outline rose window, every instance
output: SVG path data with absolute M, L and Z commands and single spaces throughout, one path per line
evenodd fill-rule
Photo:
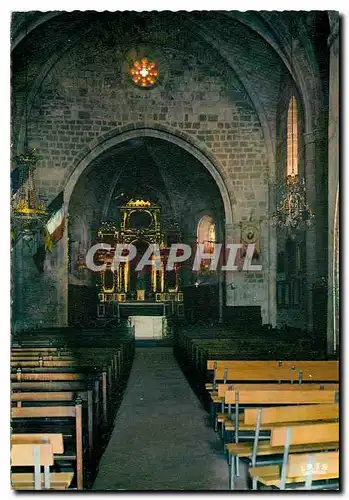
M 159 72 L 156 67 L 156 62 L 150 62 L 147 58 L 143 58 L 139 61 L 135 60 L 132 69 L 130 70 L 132 81 L 137 85 L 141 87 L 150 87 L 154 85 L 158 78 Z

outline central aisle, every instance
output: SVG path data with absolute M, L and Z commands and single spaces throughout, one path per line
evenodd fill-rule
M 127 490 L 228 490 L 228 467 L 222 449 L 222 442 L 209 423 L 209 416 L 201 406 L 178 365 L 172 353 L 172 348 L 156 347 L 154 348 L 137 348 L 132 369 L 124 397 L 115 421 L 115 426 L 108 445 L 100 463 L 99 471 L 92 489 L 101 491 L 122 489 Z

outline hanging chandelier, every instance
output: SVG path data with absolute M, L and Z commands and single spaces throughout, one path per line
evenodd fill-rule
M 20 235 L 26 239 L 30 239 L 33 235 L 42 228 L 47 219 L 48 215 L 43 201 L 37 199 L 34 177 L 34 170 L 39 159 L 34 149 L 15 157 L 15 162 L 18 169 L 18 177 L 19 187 L 13 196 L 12 201 L 11 220 L 12 232 L 16 240 Z
M 35 148 L 28 150 L 28 104 L 27 100 L 28 84 L 28 64 L 27 64 L 25 76 L 25 86 L 26 90 L 25 107 L 25 125 L 24 152 L 14 157 L 15 167 L 17 174 L 18 184 L 12 197 L 11 204 L 11 236 L 13 241 L 17 240 L 21 235 L 25 239 L 31 239 L 43 226 L 47 220 L 48 215 L 43 201 L 37 199 L 34 177 L 34 173 L 36 166 L 40 159 L 37 155 Z
M 286 178 L 286 185 L 282 197 L 282 199 L 272 217 L 273 226 L 290 229 L 304 229 L 310 226 L 314 217 L 314 213 L 306 202 L 306 188 L 304 179 L 299 179 L 298 175 L 288 175 Z
M 287 174 L 283 186 L 282 196 L 275 212 L 272 217 L 272 225 L 278 227 L 290 230 L 305 229 L 311 225 L 314 214 L 312 210 L 306 202 L 306 186 L 304 178 L 300 178 L 298 172 L 298 128 L 297 105 L 294 95 L 290 101 L 287 119 Z M 293 44 L 291 38 L 291 76 L 293 73 Z

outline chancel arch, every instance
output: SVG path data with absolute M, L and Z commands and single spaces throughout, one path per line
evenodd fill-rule
M 122 132 L 118 137 L 105 141 L 96 149 L 99 153 L 89 162 L 83 160 L 84 167 L 74 187 L 68 183 L 65 199 L 67 203 L 70 190 L 69 209 L 80 211 L 82 217 L 85 209 L 89 212 L 90 232 L 98 235 L 97 241 L 102 241 L 112 245 L 133 243 L 137 249 L 137 258 L 128 264 L 120 264 L 111 280 L 113 249 L 106 261 L 108 269 L 97 280 L 96 285 L 99 289 L 99 299 L 103 307 L 98 310 L 103 312 L 107 306 L 106 302 L 123 302 L 131 300 L 157 301 L 172 296 L 181 297 L 186 288 L 196 282 L 196 274 L 191 270 L 192 259 L 171 271 L 166 270 L 166 258 L 171 244 L 182 243 L 190 245 L 193 258 L 198 244 L 197 223 L 202 218 L 206 244 L 211 246 L 219 235 L 220 243 L 224 242 L 226 216 L 230 221 L 233 214 L 226 212 L 227 191 L 223 181 L 215 166 L 210 163 L 206 156 L 181 138 L 153 129 Z M 158 245 L 161 255 L 161 266 L 158 270 L 148 266 L 143 270 L 137 269 L 140 258 L 150 244 Z M 222 282 L 212 275 L 201 278 L 202 285 L 210 283 L 209 293 Z M 205 223 L 206 219 L 201 215 L 206 212 L 212 214 L 209 225 Z M 219 301 L 219 294 L 215 293 L 215 300 Z
M 161 128 L 151 128 L 140 125 L 120 133 L 116 132 L 114 136 L 110 138 L 101 138 L 96 145 L 82 154 L 83 158 L 75 167 L 67 182 L 64 191 L 64 199 L 67 207 L 73 190 L 80 176 L 89 166 L 93 161 L 109 149 L 128 140 L 136 139 L 140 137 L 152 137 L 161 139 L 177 145 L 192 155 L 209 171 L 216 183 L 220 191 L 223 200 L 225 213 L 225 224 L 232 224 L 233 220 L 233 212 L 230 199 L 227 188 L 219 169 L 209 157 L 207 151 L 202 151 L 202 146 L 193 145 L 194 140 L 183 133 L 179 136 L 174 130 L 168 131 L 161 130 Z

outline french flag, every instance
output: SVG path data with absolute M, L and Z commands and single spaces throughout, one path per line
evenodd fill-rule
M 65 209 L 63 201 L 63 190 L 51 203 L 48 208 L 51 214 L 52 214 L 46 225 L 47 232 L 52 242 L 59 241 L 62 237 L 64 232 L 65 220 Z

